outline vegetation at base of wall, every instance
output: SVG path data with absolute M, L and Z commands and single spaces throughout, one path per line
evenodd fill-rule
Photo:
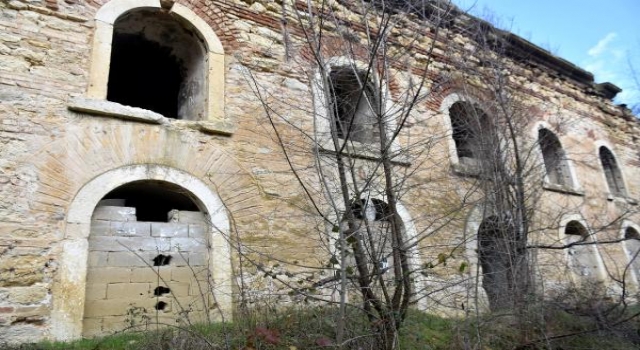
M 465 319 L 446 318 L 412 310 L 409 314 L 405 325 L 400 332 L 399 349 L 412 350 L 436 350 L 479 349 L 486 350 L 509 349 L 551 349 L 555 350 L 588 349 L 626 350 L 637 349 L 640 345 L 640 324 L 637 320 L 621 327 L 611 327 L 592 315 L 579 314 L 557 310 L 536 313 L 530 317 L 531 323 L 516 325 L 518 319 L 508 315 L 494 313 Z M 217 323 L 186 328 L 168 327 L 156 330 L 121 333 L 101 338 L 87 339 L 66 343 L 48 343 L 26 344 L 6 349 L 13 350 L 147 350 L 156 349 L 189 350 L 220 349 L 265 350 L 340 349 L 331 339 L 335 339 L 335 316 L 339 313 L 333 308 L 291 308 L 278 310 L 271 308 L 257 308 L 248 312 L 235 323 Z M 349 337 L 341 349 L 376 350 L 374 337 L 369 334 L 365 316 L 355 309 L 348 313 Z M 148 328 L 156 328 L 154 324 Z

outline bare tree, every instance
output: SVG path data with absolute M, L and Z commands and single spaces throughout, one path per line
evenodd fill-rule
M 375 0 L 355 3 L 283 2 L 283 11 L 287 19 L 284 31 L 288 59 L 306 72 L 313 90 L 312 130 L 296 126 L 286 118 L 292 107 L 278 108 L 275 99 L 247 63 L 248 78 L 263 106 L 278 144 L 305 194 L 313 215 L 321 219 L 325 229 L 320 231 L 320 240 L 326 249 L 333 271 L 332 275 L 314 282 L 313 288 L 336 289 L 338 296 L 339 313 L 336 340 L 338 344 L 346 344 L 348 340 L 345 334 L 348 308 L 359 308 L 367 317 L 378 348 L 391 349 L 396 347 L 398 333 L 410 305 L 420 298 L 415 287 L 421 269 L 411 259 L 420 238 L 406 236 L 407 222 L 402 216 L 399 202 L 407 190 L 407 181 L 417 169 L 409 166 L 409 159 L 428 152 L 432 138 L 407 138 L 406 128 L 418 105 L 426 100 L 436 42 L 444 40 L 439 34 L 441 25 L 450 14 L 451 8 L 447 2 Z M 305 141 L 306 152 L 288 146 L 285 135 L 294 132 Z M 299 158 L 314 158 L 314 167 L 300 165 Z M 423 27 L 412 20 L 416 18 L 429 20 L 429 26 Z M 421 55 L 420 61 L 411 56 L 417 53 Z M 431 43 L 424 46 L 424 37 Z
M 318 242 L 329 258 L 322 268 L 333 271 L 328 277 L 310 279 L 311 288 L 291 287 L 298 293 L 324 301 L 333 300 L 339 305 L 336 340 L 341 346 L 351 341 L 346 333 L 348 310 L 355 307 L 366 314 L 378 348 L 394 349 L 399 331 L 411 304 L 432 296 L 419 283 L 434 265 L 444 265 L 471 241 L 477 240 L 478 262 L 482 283 L 479 289 L 486 293 L 491 310 L 521 313 L 536 295 L 536 249 L 568 249 L 580 243 L 533 244 L 532 235 L 552 229 L 558 230 L 561 214 L 577 209 L 582 199 L 563 201 L 554 212 L 544 210 L 542 185 L 555 192 L 576 192 L 567 162 L 569 158 L 553 131 L 541 127 L 532 141 L 533 108 L 525 91 L 513 77 L 520 73 L 515 48 L 525 42 L 510 34 L 496 29 L 489 23 L 463 16 L 445 1 L 394 1 L 376 0 L 357 3 L 282 2 L 284 42 L 287 63 L 300 69 L 311 83 L 313 106 L 294 106 L 271 91 L 249 59 L 244 61 L 246 76 L 259 100 L 287 164 L 305 196 L 305 209 L 319 229 Z M 433 211 L 417 233 L 409 238 L 401 202 L 420 186 L 431 167 L 441 167 L 445 156 L 433 161 L 438 143 L 453 138 L 457 160 L 452 169 L 463 185 L 449 203 Z M 412 136 L 412 128 L 431 121 L 415 116 L 443 89 L 453 86 L 462 98 L 448 109 L 452 130 Z M 479 207 L 482 221 L 478 231 L 453 247 L 431 246 L 427 243 L 440 232 L 455 230 L 465 223 L 464 213 Z M 441 287 L 446 291 L 474 276 L 465 275 Z M 471 40 L 462 46 L 449 39 L 460 33 Z M 330 299 L 316 289 L 336 290 L 338 299 Z M 414 255 L 434 258 L 417 267 Z M 291 114 L 309 116 L 305 125 L 292 119 Z M 560 130 L 568 120 L 556 119 L 553 125 Z M 580 242 L 593 246 L 588 235 L 580 235 Z M 443 191 L 442 198 L 451 197 L 451 189 Z M 481 310 L 476 297 L 474 310 Z

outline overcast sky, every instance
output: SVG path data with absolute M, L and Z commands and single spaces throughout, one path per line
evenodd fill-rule
M 638 73 L 634 76 L 640 80 L 640 0 L 452 0 L 462 9 L 482 18 L 488 18 L 497 21 L 498 27 L 509 30 L 594 74 L 596 82 L 610 82 L 622 88 L 623 92 L 617 95 L 616 102 L 631 105 L 640 103 L 640 84 L 635 81 L 630 66 L 634 66 Z

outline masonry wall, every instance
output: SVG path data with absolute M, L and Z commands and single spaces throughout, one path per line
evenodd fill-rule
M 84 98 L 89 87 L 96 11 L 108 1 L 13 0 L 0 2 L 0 341 L 16 342 L 89 336 L 121 327 L 126 316 L 106 305 L 117 299 L 121 310 L 130 304 L 150 309 L 158 302 L 152 294 L 158 283 L 139 257 L 115 242 L 124 239 L 143 250 L 139 253 L 148 260 L 157 251 L 168 252 L 181 240 L 199 239 L 200 224 L 143 223 L 132 220 L 94 217 L 82 222 L 70 219 L 71 208 L 86 206 L 92 214 L 97 202 L 79 202 L 79 194 L 100 175 L 121 169 L 124 177 L 134 165 L 148 166 L 150 175 L 167 168 L 184 175 L 179 182 L 173 172 L 161 178 L 182 185 L 195 178 L 199 187 L 217 195 L 234 230 L 214 229 L 210 236 L 230 243 L 241 241 L 244 260 L 240 254 L 210 256 L 216 265 L 226 263 L 233 274 L 217 276 L 214 282 L 236 292 L 241 285 L 247 294 L 228 294 L 230 302 L 218 306 L 231 311 L 236 302 L 292 302 L 302 298 L 287 296 L 285 283 L 299 285 L 325 277 L 326 270 L 301 270 L 300 265 L 322 267 L 328 263 L 326 231 L 332 229 L 316 215 L 290 170 L 262 105 L 248 84 L 246 67 L 250 68 L 257 83 L 269 92 L 267 99 L 283 117 L 276 122 L 292 151 L 290 158 L 317 198 L 322 198 L 312 155 L 314 145 L 298 131 L 313 133 L 311 74 L 299 67 L 309 60 L 304 50 L 289 52 L 295 56 L 287 61 L 279 4 L 267 1 L 179 1 L 212 28 L 224 47 L 224 92 L 219 94 L 225 109 L 220 121 L 233 128 L 223 130 L 193 121 L 174 120 L 152 123 L 147 120 L 129 120 L 68 109 L 74 98 Z M 542 188 L 539 220 L 559 223 L 564 215 L 577 215 L 593 228 L 612 222 L 616 223 L 596 234 L 599 240 L 620 238 L 621 223 L 614 220 L 622 214 L 628 222 L 640 225 L 639 207 L 632 202 L 640 197 L 639 122 L 610 101 L 544 67 L 514 65 L 514 79 L 527 99 L 533 126 L 539 120 L 558 127 L 556 132 L 573 165 L 580 191 L 565 193 Z M 465 197 L 464 189 L 472 180 L 455 172 L 450 161 L 450 145 L 446 136 L 447 114 L 441 110 L 443 101 L 455 90 L 450 88 L 433 91 L 433 98 L 417 105 L 406 135 L 401 135 L 400 146 L 410 144 L 414 135 L 435 135 L 429 151 L 398 165 L 398 169 L 415 173 L 401 202 L 417 233 L 424 236 L 417 249 L 419 265 L 438 260 L 438 254 L 463 246 L 466 250 L 453 256 L 447 266 L 432 269 L 422 282 L 429 291 L 467 277 L 457 271 L 462 262 L 477 263 L 472 243 L 474 232 L 468 231 L 472 208 L 455 214 L 446 230 L 430 233 L 431 228 L 444 221 L 443 215 Z M 605 142 L 614 151 L 626 182 L 629 198 L 610 198 L 597 155 L 597 142 Z M 540 253 L 541 280 L 551 285 L 568 276 L 565 251 Z M 620 244 L 598 246 L 604 264 L 616 275 L 628 259 Z M 159 274 L 176 283 L 175 292 L 195 297 L 193 285 L 181 274 L 186 270 L 174 253 L 176 265 Z M 449 296 L 432 295 L 452 313 L 471 295 L 458 285 Z M 88 264 L 87 272 L 76 273 L 63 263 L 70 247 L 78 247 Z M 56 323 L 56 312 L 79 309 L 83 324 L 68 328 Z M 531 243 L 554 244 L 561 240 L 559 229 L 536 231 Z M 463 49 L 470 39 L 452 32 L 450 41 L 437 43 L 439 53 L 447 47 Z M 442 58 L 434 64 L 434 75 L 455 69 L 454 58 Z M 289 33 L 297 47 L 304 46 L 299 32 L 292 26 Z M 187 254 L 199 263 L 205 258 L 201 249 Z M 368 170 L 372 163 L 358 159 L 358 166 Z M 424 53 L 415 53 L 416 63 L 424 59 Z M 123 296 L 137 301 L 120 303 Z M 173 316 L 178 309 L 172 304 L 169 313 Z M 104 194 L 113 189 L 105 182 Z M 355 16 L 341 7 L 344 16 Z M 84 239 L 78 232 L 92 232 Z M 208 212 L 205 221 L 216 213 Z
M 198 212 L 174 211 L 170 213 L 169 222 L 145 222 L 136 220 L 136 208 L 121 206 L 98 206 L 93 214 L 89 245 L 88 263 L 83 330 L 84 337 L 108 334 L 126 329 L 143 329 L 156 319 L 166 325 L 195 323 L 207 321 L 206 313 L 214 302 L 208 295 L 210 278 L 208 272 L 209 261 L 208 252 L 208 226 L 202 213 Z

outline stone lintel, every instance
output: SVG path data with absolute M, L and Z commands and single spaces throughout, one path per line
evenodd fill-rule
M 358 159 L 377 161 L 382 161 L 380 153 L 369 151 L 358 145 L 354 146 L 348 145 L 342 153 L 344 157 L 350 157 Z M 391 159 L 391 163 L 397 165 L 410 167 L 411 163 L 405 156 L 399 155 L 393 156 L 392 154 Z M 320 146 L 317 146 L 320 153 L 331 154 L 335 154 L 338 152 L 330 147 L 324 147 Z
M 70 100 L 67 109 L 78 112 L 106 117 L 111 117 L 120 119 L 150 123 L 155 124 L 167 124 L 168 122 L 167 118 L 158 113 L 148 110 L 140 108 L 127 106 L 114 102 L 103 100 L 91 99 L 78 97 Z
M 236 130 L 236 126 L 232 123 L 228 121 L 221 120 L 219 121 L 201 121 L 197 123 L 197 129 L 202 132 L 208 134 L 220 135 L 227 136 L 231 136 Z
M 544 189 L 549 191 L 561 193 L 570 195 L 581 196 L 585 196 L 585 192 L 582 190 L 577 189 L 562 185 L 545 182 L 543 185 Z

